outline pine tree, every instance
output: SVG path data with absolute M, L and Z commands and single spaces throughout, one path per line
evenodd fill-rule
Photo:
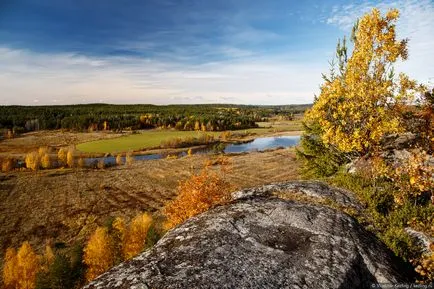
M 302 173 L 305 177 L 323 177 L 330 176 L 337 172 L 340 166 L 347 161 L 345 154 L 342 153 L 335 148 L 329 145 L 325 145 L 320 136 L 322 132 L 318 123 L 312 123 L 309 125 L 303 122 L 304 131 L 300 141 L 301 149 L 296 149 L 297 158 L 301 160 L 303 164 L 301 169 Z

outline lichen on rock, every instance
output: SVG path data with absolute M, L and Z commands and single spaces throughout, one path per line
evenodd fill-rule
M 408 281 L 411 272 L 372 234 L 363 229 L 353 218 L 337 210 L 316 204 L 308 204 L 279 198 L 272 194 L 278 190 L 296 192 L 331 198 L 346 205 L 356 201 L 350 196 L 342 196 L 345 192 L 320 183 L 310 182 L 290 182 L 282 184 L 276 184 L 234 193 L 234 200 L 229 204 L 215 207 L 208 211 L 192 218 L 167 233 L 153 248 L 130 260 L 117 266 L 90 283 L 86 288 L 336 288 L 368 288 L 374 283 L 395 283 Z

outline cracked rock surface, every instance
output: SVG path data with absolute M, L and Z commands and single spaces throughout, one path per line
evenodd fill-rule
M 226 205 L 216 207 L 191 219 L 167 233 L 153 248 L 132 259 L 117 266 L 90 283 L 85 288 L 334 288 L 369 288 L 372 283 L 395 283 L 406 282 L 411 273 L 375 236 L 365 230 L 352 218 L 345 214 L 323 206 L 296 202 L 273 197 L 272 192 L 280 191 L 296 192 L 332 198 L 347 205 L 350 200 L 354 201 L 351 196 L 343 196 L 344 192 L 316 182 L 291 182 L 261 187 L 234 193 L 234 201 Z

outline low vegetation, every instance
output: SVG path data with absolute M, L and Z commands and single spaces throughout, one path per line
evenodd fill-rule
M 212 171 L 207 167 L 198 174 L 185 181 L 180 183 L 177 190 L 177 197 L 173 200 L 167 203 L 163 210 L 163 212 L 167 219 L 165 224 L 165 228 L 168 229 L 175 227 L 177 225 L 182 223 L 189 218 L 207 210 L 213 205 L 222 204 L 230 200 L 230 194 L 234 187 L 223 178 L 222 175 Z
M 421 248 L 416 240 L 407 231 L 408 227 L 432 238 L 434 234 L 434 168 L 433 164 L 434 124 L 434 92 L 410 79 L 404 74 L 394 75 L 393 64 L 399 59 L 406 60 L 408 53 L 406 40 L 398 41 L 395 34 L 395 23 L 399 15 L 398 10 L 391 10 L 383 17 L 377 9 L 373 9 L 355 24 L 351 38 L 354 46 L 352 53 L 348 55 L 346 41 L 338 42 L 336 54 L 337 63 L 333 60 L 330 75 L 323 75 L 324 81 L 321 90 L 312 107 L 305 115 L 305 130 L 298 155 L 303 162 L 303 172 L 307 178 L 320 178 L 330 183 L 353 191 L 366 206 L 366 214 L 359 219 L 373 231 L 399 256 L 412 263 L 419 274 L 418 281 L 428 283 L 433 281 L 433 251 L 428 248 Z M 413 143 L 405 148 L 394 147 L 392 152 L 384 146 L 387 138 L 398 137 L 405 133 L 414 137 Z M 399 149 L 404 156 L 399 157 Z M 352 168 L 351 173 L 345 169 Z

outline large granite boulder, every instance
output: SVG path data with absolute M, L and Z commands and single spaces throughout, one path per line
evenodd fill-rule
M 327 198 L 342 206 L 358 206 L 351 203 L 355 201 L 349 192 L 335 189 L 319 183 L 303 182 L 281 183 L 234 193 L 234 201 L 229 204 L 216 207 L 187 221 L 169 232 L 151 249 L 131 260 L 115 267 L 92 282 L 85 288 L 298 288 L 368 288 L 377 283 L 395 283 L 408 281 L 412 273 L 372 234 L 364 230 L 352 217 L 320 202 L 307 203 L 290 197 L 295 194 L 321 199 Z

